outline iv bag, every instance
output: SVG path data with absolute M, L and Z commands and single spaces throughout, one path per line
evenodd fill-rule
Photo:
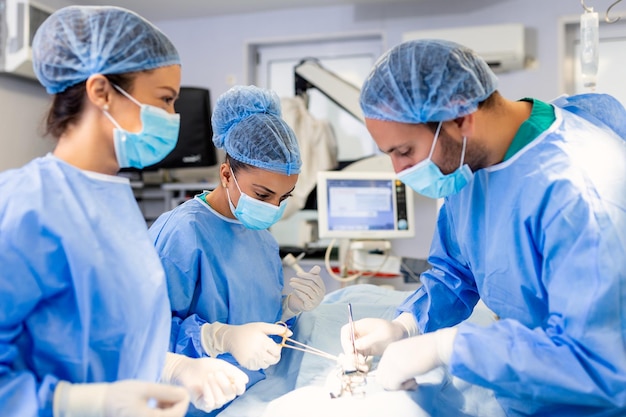
M 580 39 L 581 43 L 580 52 L 580 58 L 583 86 L 592 90 L 595 90 L 597 79 L 599 56 L 599 18 L 597 12 L 584 12 L 580 18 Z

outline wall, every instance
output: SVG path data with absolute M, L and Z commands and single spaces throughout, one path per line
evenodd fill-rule
M 559 54 L 561 49 L 559 37 L 559 19 L 567 15 L 576 19 L 582 10 L 578 0 L 449 0 L 424 0 L 405 3 L 394 3 L 381 5 L 339 6 L 279 11 L 175 21 L 156 22 L 172 39 L 181 52 L 183 63 L 183 83 L 208 87 L 212 90 L 214 99 L 229 88 L 230 83 L 246 84 L 246 44 L 252 42 L 293 38 L 326 36 L 332 34 L 380 31 L 384 34 L 388 48 L 400 42 L 403 32 L 427 29 L 501 23 L 522 23 L 535 30 L 538 38 L 536 68 L 517 73 L 505 74 L 500 77 L 500 89 L 505 96 L 512 98 L 531 96 L 547 100 L 560 94 Z M 588 1 L 602 14 L 611 1 L 605 0 Z M 620 12 L 620 4 L 615 11 Z
M 562 16 L 577 16 L 582 11 L 579 0 L 445 0 L 423 0 L 395 4 L 323 7 L 172 21 L 156 22 L 172 39 L 180 50 L 184 64 L 182 83 L 210 88 L 213 94 L 213 101 L 233 83 L 246 83 L 246 43 L 253 41 L 377 31 L 384 33 L 388 48 L 400 42 L 403 32 L 424 29 L 465 26 L 506 22 L 519 22 L 536 29 L 538 37 L 538 66 L 533 70 L 500 76 L 500 90 L 508 97 L 534 96 L 543 99 L 549 99 L 561 94 L 559 67 L 559 50 L 558 21 Z M 0 75 L 0 98 L 3 110 L 0 114 L 0 125 L 4 126 L 0 140 L 0 170 L 19 166 L 36 156 L 43 155 L 53 147 L 52 141 L 41 138 L 38 130 L 50 99 L 36 83 Z M 609 0 L 588 1 L 602 13 L 609 4 Z M 62 0 L 45 0 L 41 2 L 56 7 L 68 3 Z
M 54 143 L 52 139 L 42 137 L 45 115 L 51 102 L 50 97 L 37 80 L 17 77 L 11 75 L 0 73 L 0 124 L 1 128 L 0 141 L 0 172 L 7 169 L 20 167 L 35 157 L 44 155 L 53 149 Z M 43 0 L 38 2 L 54 9 L 61 7 L 67 3 L 62 0 Z
M 49 104 L 49 98 L 44 89 L 36 81 L 18 78 L 2 74 L 0 78 L 0 100 L 2 110 L 0 114 L 0 123 L 2 130 L 0 137 L 0 171 L 20 166 L 37 156 L 44 155 L 52 149 L 53 145 L 52 139 L 42 139 L 41 132 L 45 113 Z

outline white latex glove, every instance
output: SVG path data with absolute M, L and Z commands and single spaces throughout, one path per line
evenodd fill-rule
M 179 385 L 187 389 L 195 407 L 202 411 L 209 412 L 222 406 L 244 392 L 248 381 L 248 376 L 235 366 L 221 359 L 209 358 L 190 358 L 183 355 L 172 353 L 167 353 L 166 360 L 161 379 L 164 382 Z
M 451 358 L 454 340 L 458 329 L 454 328 L 446 328 L 392 343 L 385 349 L 377 368 L 377 380 L 386 390 L 397 390 L 416 385 L 414 377 L 424 374 L 440 366 L 447 366 Z
M 284 326 L 280 325 L 260 322 L 251 323 L 240 325 L 230 325 L 217 322 L 204 324 L 201 329 L 201 341 L 203 348 L 208 355 L 214 357 L 222 353 L 230 353 L 236 359 L 239 364 L 248 369 L 253 370 L 264 369 L 278 362 L 281 356 L 281 346 L 269 337 L 269 335 L 291 336 L 292 332 Z
M 180 387 L 134 380 L 126 380 L 112 383 L 71 384 L 65 381 L 60 381 L 55 388 L 53 402 L 53 417 L 183 417 L 187 411 L 189 404 L 189 396 L 186 390 Z
M 401 323 L 378 318 L 365 318 L 354 322 L 355 332 L 355 344 L 357 352 L 365 356 L 376 355 L 381 355 L 388 345 L 407 336 L 406 328 Z M 343 350 L 347 354 L 352 354 L 353 350 L 351 340 L 351 328 L 348 323 L 341 328 L 341 342 Z
M 315 308 L 321 303 L 326 292 L 325 285 L 319 274 L 320 270 L 319 266 L 315 265 L 307 272 L 301 271 L 297 273 L 297 277 L 294 277 L 289 280 L 289 284 L 294 290 L 287 296 L 283 305 L 283 321 L 296 315 L 303 311 L 309 311 Z

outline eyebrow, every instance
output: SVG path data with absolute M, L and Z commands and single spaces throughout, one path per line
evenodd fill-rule
M 262 185 L 253 183 L 252 185 L 260 188 L 267 192 L 269 194 L 274 195 L 277 193 L 272 190 Z M 295 189 L 295 185 L 291 190 L 284 194 L 286 195 L 292 193 Z

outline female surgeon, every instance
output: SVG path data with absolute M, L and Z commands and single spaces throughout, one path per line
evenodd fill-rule
M 283 298 L 283 272 L 276 241 L 267 229 L 281 218 L 287 199 L 295 187 L 301 165 L 298 146 L 294 133 L 281 117 L 279 97 L 271 91 L 252 86 L 236 86 L 218 98 L 212 118 L 214 145 L 227 153 L 219 172 L 219 186 L 214 191 L 201 194 L 159 217 L 149 230 L 165 267 L 172 310 L 172 350 L 192 357 L 217 356 L 236 363 L 246 370 L 252 384 L 264 378 L 263 369 L 279 361 L 281 348 L 268 335 L 284 334 L 285 328 L 274 323 L 279 320 L 286 320 L 305 310 L 311 310 L 320 303 L 326 291 L 317 266 L 308 273 L 300 273 L 289 282 L 294 292 Z
M 223 361 L 207 358 L 196 360 L 168 353 L 170 314 L 164 273 L 127 180 L 114 176 L 120 167 L 139 167 L 157 162 L 173 148 L 177 140 L 179 120 L 172 107 L 179 90 L 181 70 L 178 52 L 165 35 L 140 16 L 121 8 L 71 6 L 55 12 L 40 27 L 33 40 L 33 66 L 39 81 L 54 98 L 47 119 L 47 132 L 58 141 L 52 154 L 36 159 L 21 168 L 0 174 L 0 416 L 81 416 L 85 417 L 142 416 L 175 417 L 185 415 L 190 397 L 195 405 L 209 412 L 243 392 L 247 378 L 239 369 Z

